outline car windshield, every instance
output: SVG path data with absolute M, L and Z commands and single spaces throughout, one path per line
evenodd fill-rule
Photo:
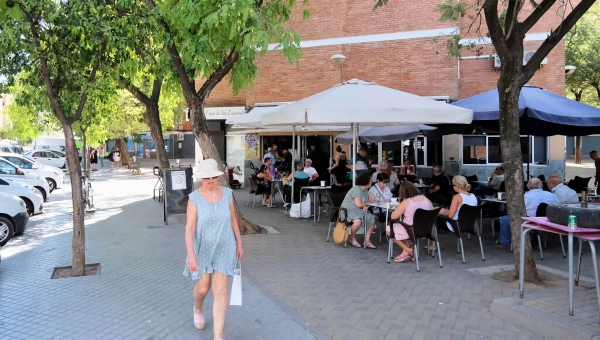
M 42 166 L 42 164 L 33 159 L 28 157 L 29 156 L 24 156 L 23 158 L 32 163 L 39 166 Z

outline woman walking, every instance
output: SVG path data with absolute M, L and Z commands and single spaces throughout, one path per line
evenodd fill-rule
M 98 147 L 97 152 L 98 157 L 100 161 L 101 167 L 103 168 L 104 151 L 104 147 L 102 145 Z
M 97 167 L 98 159 L 97 151 L 94 149 L 92 149 L 90 155 L 90 159 L 91 171 L 97 171 Z
M 118 170 L 120 168 L 121 154 L 119 148 L 115 148 L 115 151 L 113 157 L 115 165 L 115 166 Z
M 187 264 L 183 274 L 196 281 L 196 285 L 193 291 L 194 301 L 194 326 L 199 329 L 204 329 L 206 324 L 203 312 L 203 302 L 212 285 L 213 297 L 213 323 L 214 339 L 223 339 L 223 333 L 228 301 L 228 276 L 233 276 L 236 260 L 242 259 L 243 251 L 239 228 L 237 222 L 232 197 L 232 190 L 218 185 L 218 178 L 224 173 L 218 170 L 217 162 L 213 159 L 206 159 L 199 164 L 197 171 L 193 176 L 202 180 L 202 186 L 189 195 L 185 236 L 185 241 L 187 252 Z

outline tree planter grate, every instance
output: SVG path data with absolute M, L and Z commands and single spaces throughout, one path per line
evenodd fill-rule
M 55 267 L 51 276 L 51 279 L 69 278 L 72 277 L 71 271 L 73 266 L 66 266 L 64 267 Z M 101 271 L 100 263 L 95 263 L 93 264 L 86 264 L 85 269 L 85 276 L 100 275 Z

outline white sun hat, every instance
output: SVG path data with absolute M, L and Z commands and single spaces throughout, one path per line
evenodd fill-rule
M 206 178 L 216 177 L 224 174 L 222 171 L 219 171 L 217 163 L 214 159 L 207 159 L 200 162 L 195 171 L 192 177 L 197 178 L 205 179 Z

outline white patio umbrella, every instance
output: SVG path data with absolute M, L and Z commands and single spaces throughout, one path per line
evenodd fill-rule
M 431 99 L 412 94 L 356 79 L 352 79 L 329 89 L 279 108 L 275 110 L 262 115 L 263 126 L 294 125 L 352 125 L 352 130 L 357 134 L 357 125 L 376 126 L 428 124 L 470 124 L 473 118 L 473 110 L 461 108 Z M 352 152 L 356 152 L 356 138 L 354 138 L 354 148 Z M 353 182 L 356 180 L 355 171 L 353 166 Z
M 424 125 L 401 125 L 397 126 L 386 126 L 382 127 L 378 126 L 372 127 L 360 126 L 358 135 L 361 142 L 371 143 L 390 142 L 413 139 L 417 137 L 421 131 L 435 130 L 435 127 Z M 352 130 L 339 135 L 335 138 L 338 144 L 351 144 L 353 139 L 354 134 Z

